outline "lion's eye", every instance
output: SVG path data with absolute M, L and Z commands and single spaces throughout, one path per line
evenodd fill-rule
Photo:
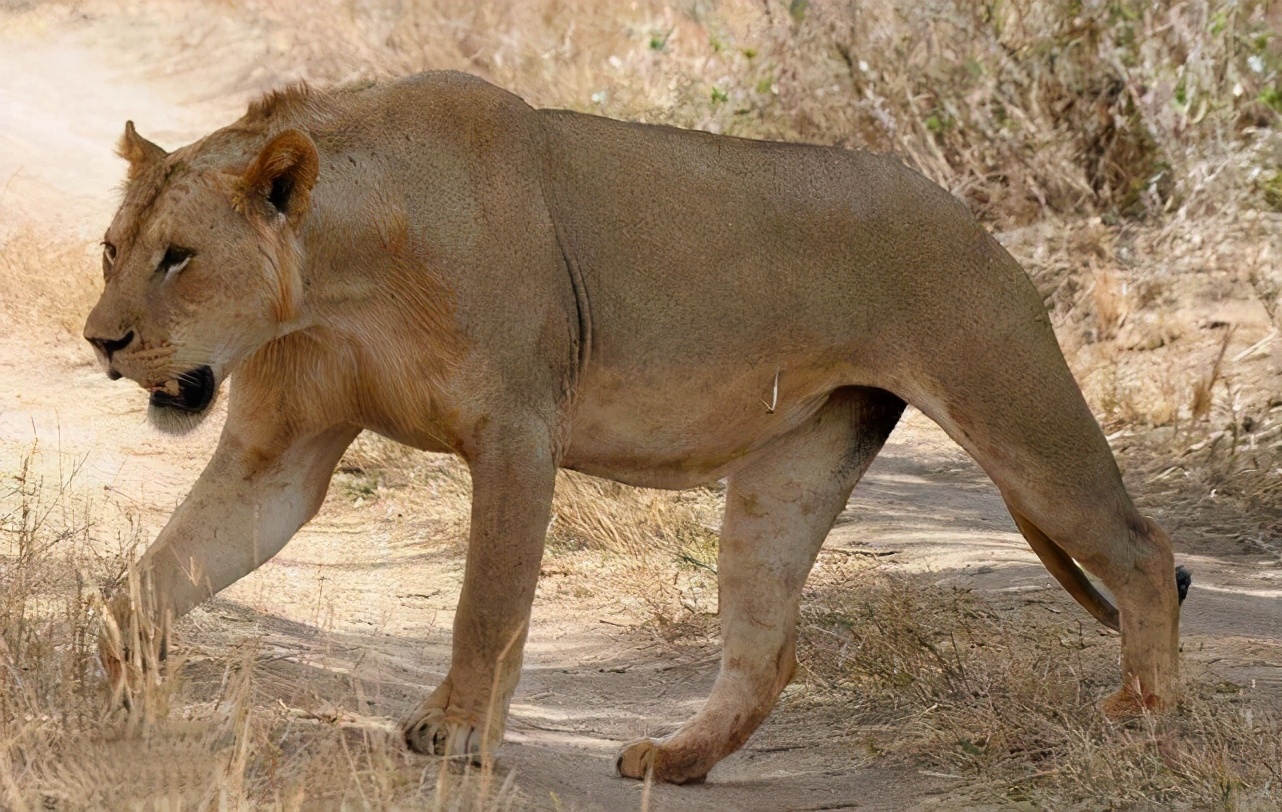
M 116 259 L 117 250 L 113 243 L 105 241 L 102 243 L 103 249 L 103 266 L 104 274 L 113 267 Z
M 176 246 L 170 246 L 167 250 L 156 271 L 163 272 L 167 276 L 171 276 L 181 271 L 189 262 L 196 252 Z

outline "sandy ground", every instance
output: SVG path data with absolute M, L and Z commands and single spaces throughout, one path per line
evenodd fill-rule
M 374 727 L 400 716 L 447 670 L 450 626 L 461 573 L 461 548 L 418 544 L 435 519 L 383 500 L 366 503 L 333 491 L 323 512 L 273 561 L 196 613 L 186 627 L 197 648 L 251 632 L 280 654 L 265 688 L 289 705 L 298 686 L 334 686 L 334 706 Z M 25 224 L 85 239 L 94 239 L 108 223 L 124 166 L 110 152 L 126 118 L 133 118 L 145 135 L 170 147 L 232 119 L 245 98 L 216 92 L 195 65 L 163 76 L 147 75 L 112 46 L 120 28 L 62 18 L 55 24 L 0 29 L 0 239 Z M 677 653 L 587 607 L 561 599 L 550 574 L 541 586 L 523 675 L 500 765 L 516 770 L 523 791 L 537 802 L 583 809 L 637 808 L 642 787 L 613 776 L 617 744 L 638 735 L 669 730 L 697 708 L 716 674 L 716 648 L 708 643 Z M 112 385 L 94 364 L 90 350 L 70 336 L 39 338 L 0 336 L 0 470 L 7 471 L 38 440 L 40 465 L 50 477 L 77 465 L 76 487 L 91 495 L 108 524 L 136 520 L 149 539 L 193 481 L 216 440 L 218 421 L 181 441 L 154 434 L 144 423 L 144 394 L 123 382 Z M 1078 611 L 1055 586 L 1015 531 L 994 488 L 970 461 L 928 422 L 916 414 L 905 421 L 868 475 L 828 541 L 829 548 L 882 550 L 888 565 L 997 595 L 1035 595 L 1068 616 Z M 705 786 L 655 789 L 655 809 L 903 809 L 932 806 L 951 788 L 951 779 L 926 774 L 908 764 L 854 758 L 857 731 L 786 696 L 780 707 L 747 746 L 716 769 Z M 1159 514 L 1179 538 L 1178 556 L 1196 575 L 1183 620 L 1186 656 L 1211 665 L 1217 674 L 1260 692 L 1282 693 L 1282 567 L 1276 559 L 1216 535 L 1194 516 Z M 245 71 L 253 53 L 231 47 L 224 72 Z

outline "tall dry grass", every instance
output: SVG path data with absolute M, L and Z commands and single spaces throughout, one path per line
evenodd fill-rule
M 836 124 L 851 145 L 869 144 L 901 152 L 980 211 L 1007 222 L 1031 219 L 1043 211 L 1134 215 L 1224 203 L 1218 196 L 1242 194 L 1243 178 L 1233 190 L 1224 178 L 1213 194 L 1203 187 L 1207 175 L 1236 167 L 1237 153 L 1277 123 L 1278 57 L 1265 3 L 1161 3 L 1102 0 L 1069 3 L 1025 0 L 1021 2 L 861 3 L 836 7 L 821 3 L 814 27 L 799 26 L 798 36 L 812 36 L 810 53 L 837 52 L 827 94 L 814 93 L 813 66 L 801 63 L 792 95 L 783 97 L 819 133 Z
M 744 135 L 839 144 L 897 152 L 970 203 L 979 215 L 1007 224 L 1027 222 L 1046 212 L 1151 215 L 1187 208 L 1212 212 L 1245 198 L 1253 205 L 1271 206 L 1278 175 L 1273 135 L 1282 109 L 1282 50 L 1276 0 L 1153 2 L 1142 0 L 1008 0 L 976 3 L 963 1 L 848 0 L 600 3 L 590 0 L 460 2 L 456 0 L 327 0 L 318 9 L 272 0 L 234 4 L 269 25 L 281 43 L 275 73 L 327 82 L 364 74 L 451 68 L 475 71 L 524 94 L 534 102 Z
M 840 708 L 865 752 L 911 754 L 928 761 L 937 775 L 957 779 L 950 802 L 960 805 L 1019 803 L 1049 809 L 1152 808 L 1263 810 L 1282 804 L 1282 720 L 1264 692 L 1222 681 L 1186 659 L 1186 693 L 1176 714 L 1115 725 L 1104 719 L 1095 704 L 1115 684 L 1117 635 L 1063 619 L 1056 599 L 1026 598 L 1001 604 L 967 592 L 862 566 L 853 570 L 821 571 L 803 609 L 800 654 L 807 689 Z
M 211 809 L 415 808 L 441 810 L 509 810 L 528 806 L 511 773 L 496 771 L 493 763 L 460 772 L 441 762 L 424 762 L 406 752 L 393 725 L 343 712 L 341 698 L 323 695 L 321 681 L 309 692 L 303 668 L 293 675 L 288 693 L 266 684 L 274 657 L 252 633 L 223 650 L 193 652 L 181 625 L 169 659 L 159 659 L 157 629 L 106 625 L 106 645 L 124 657 L 133 687 L 127 705 L 99 664 L 99 639 L 104 630 L 103 595 L 123 589 L 143 601 L 131 562 L 143 542 L 133 524 L 105 528 L 101 510 L 77 484 L 74 464 L 53 479 L 36 474 L 37 447 L 0 480 L 0 699 L 0 806 L 6 810 Z M 315 692 L 314 701 L 288 705 L 282 697 L 305 697 Z

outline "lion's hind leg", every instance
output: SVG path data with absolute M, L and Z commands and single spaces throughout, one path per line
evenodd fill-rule
M 837 391 L 812 422 L 773 446 L 730 478 L 718 565 L 724 647 L 720 672 L 704 708 L 669 737 L 659 741 L 644 739 L 625 746 L 616 765 L 625 777 L 642 778 L 649 772 L 658 780 L 677 784 L 702 779 L 718 761 L 740 748 L 773 707 L 795 670 L 795 625 L 802 588 L 822 543 L 854 487 L 883 444 L 904 409 L 903 401 L 883 390 L 851 388 Z
M 1005 359 L 973 371 L 970 379 L 941 381 L 930 389 L 951 394 L 933 397 L 919 393 L 908 397 L 964 447 L 993 479 L 1027 541 L 1057 580 L 1104 625 L 1121 629 L 1123 688 L 1105 702 L 1104 711 L 1113 717 L 1170 706 L 1178 689 L 1179 580 L 1169 538 L 1157 525 L 1139 514 L 1127 493 L 1108 444 L 1062 360 L 1023 365 L 996 352 L 976 354 L 976 359 Z M 1116 609 L 1083 576 L 1078 566 L 1095 575 L 1112 594 Z

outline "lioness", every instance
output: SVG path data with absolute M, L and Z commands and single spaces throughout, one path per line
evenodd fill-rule
M 704 708 L 668 738 L 629 743 L 617 761 L 621 774 L 680 783 L 700 778 L 750 737 L 793 674 L 798 597 L 827 532 L 909 402 L 940 424 L 994 479 L 1024 536 L 1054 577 L 1099 621 L 1122 632 L 1122 686 L 1103 706 L 1113 716 L 1166 707 L 1176 696 L 1179 605 L 1169 538 L 1133 507 L 1105 441 L 1062 357 L 1040 297 L 1021 268 L 952 195 L 892 158 L 834 148 L 753 141 L 533 107 L 480 79 L 457 73 L 428 74 L 322 92 L 299 86 L 269 94 L 230 126 L 169 154 L 127 125 L 118 150 L 130 162 L 124 201 L 104 237 L 104 291 L 84 328 L 110 378 L 128 377 L 150 392 L 150 415 L 161 430 L 184 431 L 207 414 L 223 381 L 234 374 L 225 428 L 213 459 L 141 562 L 151 597 L 146 611 L 118 598 L 113 611 L 179 616 L 270 559 L 318 509 L 342 452 L 363 428 L 423 450 L 460 454 L 470 468 L 474 490 L 470 542 L 447 677 L 404 723 L 405 741 L 418 752 L 473 757 L 499 745 L 520 666 L 558 466 L 641 486 L 681 489 L 725 478 L 728 484 L 718 567 L 724 648 L 721 670 Z M 1117 609 L 1090 584 L 1076 560 L 1112 590 Z

